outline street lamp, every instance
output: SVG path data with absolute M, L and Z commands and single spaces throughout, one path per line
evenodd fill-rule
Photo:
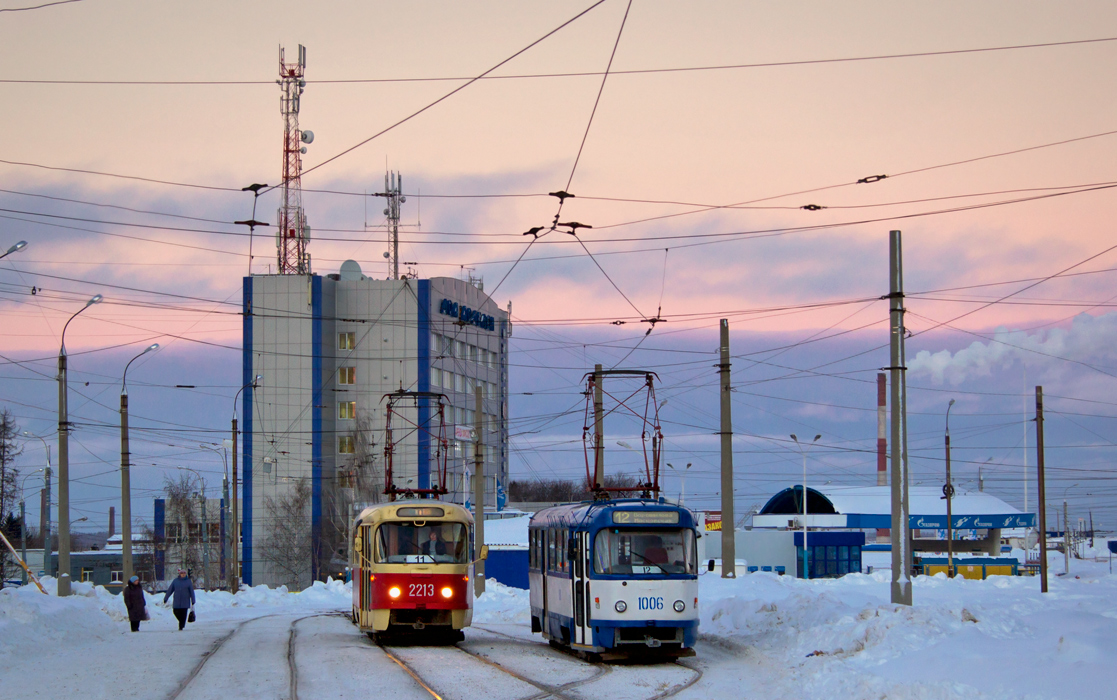
M 261 191 L 268 187 L 268 184 L 255 183 L 246 187 L 242 188 L 242 191 L 251 191 L 254 195 L 252 215 L 249 220 L 241 221 L 235 221 L 234 224 L 239 225 L 249 225 L 250 233 L 249 265 L 248 272 L 251 276 L 251 271 L 253 258 L 252 251 L 252 245 L 254 229 L 257 226 L 268 226 L 269 224 L 255 220 L 255 214 L 257 201 Z
M 70 559 L 69 471 L 68 456 L 68 434 L 69 430 L 68 413 L 67 359 L 65 347 L 65 333 L 70 322 L 89 307 L 102 301 L 102 295 L 98 294 L 88 300 L 83 308 L 72 315 L 64 325 L 61 337 L 60 352 L 58 358 L 58 387 L 59 391 L 58 412 L 59 478 L 59 573 L 57 593 L 59 597 L 69 596 L 71 592 Z
M 810 572 L 809 568 L 810 562 L 808 544 L 808 528 L 807 524 L 808 504 L 806 453 L 804 446 L 798 439 L 794 433 L 790 435 L 802 455 L 803 463 L 802 498 L 803 518 L 803 567 L 804 579 L 810 579 Z M 814 437 L 807 447 L 811 446 L 821 438 L 820 434 Z
M 1068 515 L 1067 492 L 1072 488 L 1078 486 L 1078 482 L 1069 486 L 1064 489 L 1063 512 L 1063 530 L 1064 534 L 1063 539 L 1064 558 L 1065 562 L 1064 575 L 1069 574 L 1069 565 L 1070 533 Z
M 234 404 L 231 422 L 232 456 L 232 465 L 231 469 L 232 479 L 232 571 L 230 592 L 234 594 L 239 591 L 240 559 L 240 529 L 238 499 L 239 501 L 237 462 L 237 443 L 238 431 L 236 409 L 237 400 L 241 392 L 250 387 L 255 389 L 264 376 L 257 374 L 253 381 L 241 387 L 234 397 Z
M 950 448 L 949 417 L 950 409 L 954 404 L 956 399 L 950 399 L 946 413 L 945 446 L 946 481 L 942 490 L 944 494 L 942 498 L 946 500 L 947 526 L 948 578 L 954 578 L 953 552 L 952 498 L 955 491 L 951 481 L 950 462 Z
M 156 343 L 149 346 L 130 360 L 126 365 L 122 377 L 122 390 L 120 396 L 121 434 L 121 506 L 122 562 L 123 580 L 127 582 L 133 574 L 133 564 L 131 531 L 130 466 L 128 409 L 128 397 L 126 383 L 127 372 L 132 362 L 150 352 L 157 350 L 160 346 Z
M 8 248 L 6 252 L 0 255 L 0 259 L 4 258 L 13 253 L 21 250 L 27 246 L 27 241 L 20 241 Z
M 227 587 L 231 584 L 230 569 L 227 564 L 229 532 L 226 515 L 228 511 L 229 499 L 229 485 L 227 451 L 224 447 L 220 448 L 202 443 L 199 448 L 211 451 L 221 456 L 223 463 L 222 498 L 222 504 L 221 513 L 222 517 L 221 550 L 220 561 L 226 580 Z
M 44 553 L 43 570 L 46 575 L 52 575 L 52 545 L 50 512 L 51 502 L 51 470 L 50 447 L 42 437 L 33 434 L 28 431 L 23 431 L 23 437 L 39 439 L 43 443 L 46 456 L 46 464 L 44 476 L 44 487 L 43 500 L 41 504 L 40 521 L 40 528 L 42 532 Z
M 26 519 L 25 498 L 24 491 L 27 478 L 45 469 L 39 468 L 22 477 L 20 488 L 20 512 L 21 534 L 21 557 L 25 567 L 27 561 L 26 546 L 27 532 Z M 24 567 L 22 578 L 22 585 L 27 585 L 28 581 L 27 571 Z
M 193 473 L 201 482 L 202 486 L 201 495 L 202 529 L 202 533 L 201 537 L 203 546 L 203 588 L 208 590 L 210 585 L 209 572 L 209 545 L 208 529 L 206 491 L 206 482 L 200 473 L 193 469 L 185 467 L 178 466 L 177 469 L 189 471 Z
M 692 465 L 692 463 L 687 463 L 685 467 L 681 470 L 677 470 L 671 463 L 667 463 L 667 466 L 680 475 L 681 482 L 680 485 L 680 494 L 678 502 L 681 507 L 684 502 L 685 483 L 686 473 Z

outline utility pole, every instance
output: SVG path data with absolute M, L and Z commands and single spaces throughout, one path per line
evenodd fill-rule
M 27 558 L 26 549 L 27 531 L 25 505 L 25 500 L 22 496 L 21 490 L 20 511 L 21 537 L 21 558 L 26 567 Z M 22 579 L 22 585 L 27 585 L 28 579 L 28 571 L 24 568 Z
M 596 492 L 605 488 L 604 465 L 603 401 L 603 368 L 601 364 L 596 364 L 594 374 L 594 482 L 593 487 Z
M 485 497 L 482 419 L 483 400 L 482 389 L 479 385 L 474 388 L 475 405 L 474 428 L 475 465 L 474 477 L 475 552 L 474 556 L 475 564 L 475 596 L 480 597 L 485 591 L 485 562 L 481 555 L 484 544 L 484 505 Z
M 128 406 L 128 395 L 125 391 L 120 394 L 121 446 L 121 491 L 122 501 L 121 505 L 122 563 L 123 580 L 126 584 L 133 574 L 133 557 L 131 535 L 130 472 L 130 456 Z
M 1037 453 L 1038 507 L 1040 536 L 1039 541 L 1040 551 L 1041 593 L 1048 593 L 1047 531 L 1046 526 L 1046 513 L 1044 453 L 1043 414 L 1043 393 L 1042 386 L 1036 386 L 1035 390 L 1036 404 L 1036 418 L 1037 438 L 1036 445 Z
M 1063 539 L 1064 559 L 1064 575 L 1069 574 L 1069 565 L 1071 541 L 1071 533 L 1069 528 L 1068 509 L 1067 499 L 1064 499 L 1063 506 L 1063 529 L 1064 535 Z
M 956 399 L 950 399 L 946 415 L 945 449 L 946 482 L 943 487 L 943 497 L 946 501 L 947 525 L 948 578 L 954 578 L 955 574 L 953 562 L 953 543 L 952 500 L 955 490 L 952 484 L 951 475 L 951 460 L 949 425 L 949 412 Z
M 735 578 L 735 531 L 732 438 L 730 357 L 728 319 L 720 319 L 720 361 L 719 365 L 720 385 L 720 439 L 721 461 L 722 548 L 722 578 Z
M 893 229 L 890 234 L 890 347 L 891 397 L 891 436 L 892 440 L 891 457 L 891 520 L 892 570 L 891 603 L 912 605 L 911 573 L 912 562 L 910 529 L 906 411 L 906 380 L 905 331 L 903 297 L 901 232 Z

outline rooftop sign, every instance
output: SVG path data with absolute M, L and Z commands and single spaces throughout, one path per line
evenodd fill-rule
M 456 317 L 461 324 L 466 325 L 473 325 L 485 330 L 491 331 L 495 330 L 495 320 L 493 316 L 485 314 L 459 303 L 446 299 L 442 299 L 439 308 L 439 313 L 443 315 Z

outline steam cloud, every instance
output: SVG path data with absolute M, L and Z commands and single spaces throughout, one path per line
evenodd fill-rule
M 993 370 L 1006 368 L 1016 360 L 1021 360 L 1030 365 L 1062 363 L 1061 358 L 1086 362 L 1100 358 L 1112 358 L 1117 350 L 1117 311 L 1098 316 L 1083 313 L 1073 319 L 1070 329 L 1056 328 L 1031 334 L 999 327 L 994 334 L 995 342 L 976 342 L 952 355 L 947 349 L 932 353 L 925 350 L 918 352 L 914 360 L 907 363 L 912 377 L 930 377 L 934 384 L 949 383 L 956 386 L 969 378 L 991 376 Z M 1056 356 L 1045 357 L 1035 352 Z

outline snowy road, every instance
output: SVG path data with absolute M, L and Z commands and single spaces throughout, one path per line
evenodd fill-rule
M 526 592 L 493 583 L 475 604 L 474 626 L 466 630 L 464 641 L 453 647 L 376 646 L 344 617 L 352 595 L 346 583 L 333 582 L 296 593 L 256 586 L 233 595 L 222 592 L 198 593 L 198 621 L 180 633 L 170 610 L 157 605 L 163 596 L 148 597 L 152 620 L 132 635 L 119 597 L 85 584 L 75 584 L 75 596 L 60 599 L 31 589 L 0 591 L 0 698 L 16 700 L 44 697 L 85 699 L 172 698 L 302 699 L 339 698 L 526 700 L 654 700 L 729 697 L 876 700 L 1060 698 L 1070 700 L 1105 696 L 1117 659 L 1117 577 L 1108 573 L 1108 562 L 1076 561 L 1072 577 L 1052 576 L 1050 593 L 1040 594 L 1036 578 L 1000 577 L 986 581 L 917 577 L 914 607 L 891 605 L 888 572 L 809 582 L 762 573 L 734 579 L 701 576 L 701 625 L 696 658 L 647 665 L 591 664 L 552 648 L 531 632 Z

